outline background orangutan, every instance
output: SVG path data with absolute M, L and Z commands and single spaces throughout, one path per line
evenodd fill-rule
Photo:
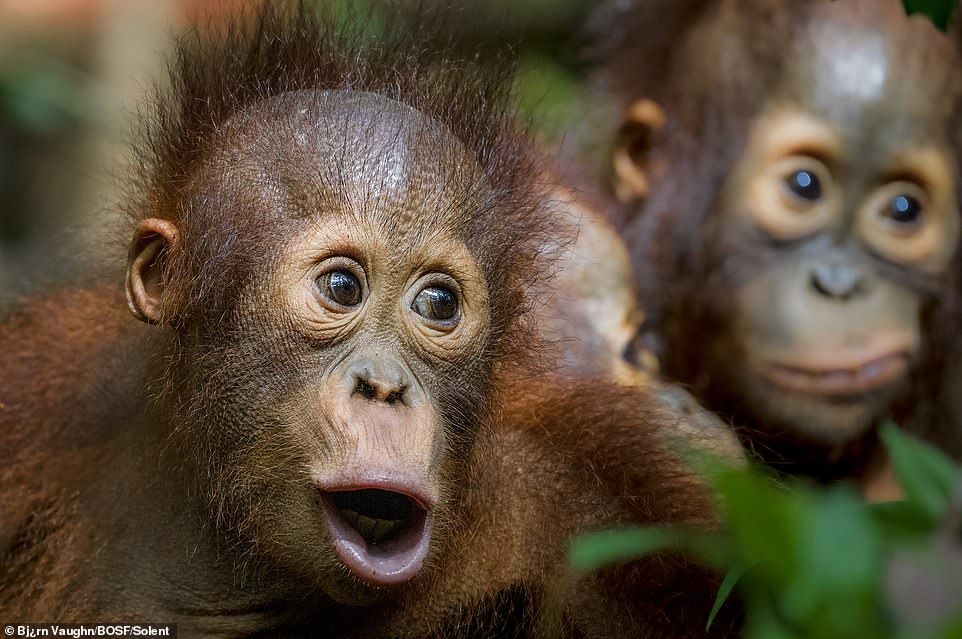
M 711 500 L 671 449 L 680 414 L 640 389 L 552 374 L 534 354 L 542 344 L 524 312 L 544 290 L 534 283 L 548 266 L 539 255 L 556 231 L 526 143 L 505 115 L 505 65 L 486 67 L 444 56 L 430 18 L 370 40 L 370 34 L 301 8 L 289 14 L 266 6 L 252 24 L 181 43 L 168 90 L 159 93 L 145 133 L 138 193 L 129 203 L 132 232 L 123 296 L 119 281 L 80 279 L 22 301 L 0 321 L 0 442 L 8 457 L 0 473 L 0 608 L 5 619 L 176 621 L 183 635 L 384 637 L 570 635 L 701 636 L 715 580 L 679 559 L 662 556 L 582 580 L 568 573 L 565 550 L 574 533 L 631 522 L 715 526 Z
M 612 107 L 622 114 L 606 163 L 611 186 L 623 204 L 621 225 L 632 256 L 649 322 L 636 344 L 659 351 L 667 378 L 685 383 L 710 407 L 742 429 L 744 442 L 782 469 L 825 477 L 873 475 L 878 466 L 876 427 L 889 418 L 959 456 L 962 450 L 952 368 L 958 352 L 959 290 L 959 99 L 962 86 L 958 27 L 943 35 L 925 16 L 908 17 L 898 0 L 791 1 L 753 0 L 653 1 L 610 4 L 595 16 L 597 79 Z

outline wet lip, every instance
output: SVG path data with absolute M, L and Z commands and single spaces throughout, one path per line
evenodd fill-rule
M 378 482 L 374 484 L 365 484 L 334 486 L 318 486 L 319 501 L 337 553 L 344 565 L 359 578 L 373 586 L 389 586 L 403 583 L 414 577 L 421 569 L 429 548 L 432 525 L 430 502 L 412 487 Z
M 908 354 L 900 349 L 880 356 L 859 360 L 840 361 L 836 366 L 826 365 L 814 366 L 771 362 L 764 367 L 763 374 L 776 385 L 789 390 L 828 397 L 845 397 L 867 393 L 890 384 L 904 374 L 907 368 Z

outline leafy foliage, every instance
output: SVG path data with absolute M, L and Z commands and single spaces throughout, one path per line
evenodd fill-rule
M 945 30 L 952 16 L 953 9 L 955 4 L 954 0 L 902 0 L 908 14 L 920 13 L 929 16 L 939 29 Z
M 962 639 L 962 471 L 941 452 L 906 435 L 889 423 L 881 433 L 906 498 L 901 502 L 867 505 L 848 485 L 818 488 L 799 482 L 787 487 L 760 468 L 734 469 L 711 464 L 708 474 L 720 497 L 728 529 L 715 535 L 665 528 L 628 529 L 594 534 L 578 539 L 570 551 L 574 568 L 584 571 L 652 552 L 680 549 L 725 575 L 712 618 L 733 591 L 737 591 L 747 610 L 745 637 L 749 639 Z
M 0 120 L 8 120 L 18 127 L 42 135 L 48 135 L 81 123 L 96 125 L 102 124 L 95 93 L 99 89 L 88 75 L 52 55 L 39 53 L 28 54 L 22 53 L 0 68 Z

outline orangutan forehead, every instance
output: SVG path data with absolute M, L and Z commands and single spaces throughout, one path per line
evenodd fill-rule
M 436 181 L 454 170 L 467 167 L 472 171 L 480 171 L 479 163 L 468 152 L 457 136 L 444 125 L 408 105 L 378 94 L 349 91 L 301 90 L 274 96 L 237 114 L 225 126 L 228 136 L 237 140 L 240 152 L 285 166 L 292 162 L 303 172 L 305 163 L 323 172 L 338 169 L 346 187 L 356 186 L 363 175 L 364 185 L 380 181 L 387 188 L 393 186 L 410 188 L 417 180 Z
M 924 16 L 907 16 L 898 0 L 847 0 L 843 2 L 823 2 L 812 5 L 810 16 L 796 40 L 795 66 L 785 74 L 797 99 L 845 130 L 858 131 L 884 122 L 887 128 L 909 138 L 939 136 L 948 125 L 960 93 L 960 65 L 957 53 L 947 38 Z
M 420 231 L 469 212 L 463 210 L 456 215 L 448 209 L 458 206 L 470 208 L 473 198 L 483 195 L 485 180 L 479 163 L 445 125 L 402 103 L 380 95 L 364 92 L 303 90 L 278 95 L 251 106 L 230 119 L 221 130 L 225 143 L 216 164 L 230 166 L 235 175 L 260 192 L 259 198 L 269 200 L 297 216 L 321 216 L 335 210 L 341 214 L 380 217 L 399 232 Z

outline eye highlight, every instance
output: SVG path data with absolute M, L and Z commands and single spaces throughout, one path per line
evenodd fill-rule
M 892 224 L 900 227 L 905 230 L 911 230 L 920 226 L 923 220 L 924 213 L 922 205 L 918 198 L 908 194 L 899 194 L 890 200 L 881 212 L 882 217 L 887 220 Z
M 317 289 L 323 298 L 334 306 L 349 309 L 355 307 L 362 301 L 363 291 L 360 281 L 354 274 L 346 270 L 334 270 L 320 275 L 316 280 Z
M 458 298 L 456 294 L 444 286 L 430 286 L 421 290 L 415 297 L 411 305 L 412 310 L 420 316 L 430 321 L 445 325 L 453 325 L 459 319 L 460 309 Z
M 798 170 L 786 176 L 785 181 L 786 188 L 790 191 L 792 195 L 806 202 L 817 202 L 822 196 L 822 187 L 821 180 L 814 172 L 806 170 Z

